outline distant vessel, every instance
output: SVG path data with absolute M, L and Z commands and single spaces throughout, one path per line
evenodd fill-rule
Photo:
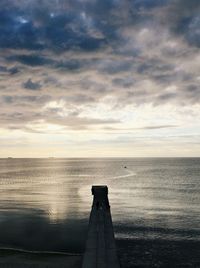
M 128 166 L 124 166 L 125 170 L 127 167 Z

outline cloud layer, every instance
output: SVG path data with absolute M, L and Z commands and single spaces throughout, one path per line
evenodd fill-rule
M 1 129 L 19 130 L 27 132 L 42 132 L 49 131 L 48 125 L 61 130 L 74 130 L 107 131 L 108 127 L 114 134 L 120 129 L 139 129 L 148 132 L 156 129 L 169 128 L 182 124 L 186 127 L 192 116 L 195 123 L 199 118 L 200 86 L 200 56 L 199 52 L 200 44 L 200 2 L 196 0 L 126 0 L 122 1 L 116 0 L 45 0 L 41 1 L 29 0 L 1 0 L 0 5 L 0 124 Z M 189 110 L 191 114 L 190 119 L 186 119 L 181 113 Z M 163 114 L 163 122 L 157 119 L 155 111 Z M 174 119 L 167 119 L 171 110 L 175 110 Z M 151 107 L 149 117 L 143 113 Z M 137 116 L 138 109 L 142 113 Z M 192 125 L 192 133 L 196 134 Z

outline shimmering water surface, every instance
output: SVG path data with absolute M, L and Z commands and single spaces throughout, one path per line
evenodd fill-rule
M 88 219 L 92 202 L 91 185 L 96 184 L 106 184 L 109 188 L 109 196 L 113 220 L 122 267 L 200 267 L 199 247 L 200 243 L 200 158 L 166 158 L 158 159 L 154 158 L 108 159 L 0 159 L 0 246 L 41 251 L 62 251 L 79 253 L 83 252 L 87 229 Z

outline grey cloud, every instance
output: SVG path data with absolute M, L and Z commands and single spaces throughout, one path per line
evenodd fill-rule
M 175 103 L 179 102 L 182 105 L 187 105 L 196 104 L 200 102 L 200 86 L 195 84 L 182 84 L 180 88 L 173 92 L 167 92 L 160 94 L 154 102 L 157 106 L 158 105 L 166 103 Z
M 109 127 L 104 127 L 103 130 L 112 131 L 126 132 L 127 134 L 129 131 L 142 130 L 151 130 L 170 128 L 175 128 L 180 126 L 176 125 L 151 125 L 153 126 L 148 126 L 133 128 L 125 128 Z
M 166 63 L 166 59 L 159 58 L 157 59 L 150 59 L 144 63 L 138 65 L 137 68 L 137 73 L 142 76 L 149 79 L 154 80 L 158 83 L 164 84 L 168 84 L 168 85 L 174 82 L 177 83 L 190 81 L 194 79 L 195 75 L 190 72 L 187 72 L 178 68 L 177 67 L 177 63 L 172 59 L 170 64 Z
M 146 126 L 142 128 L 139 129 L 149 129 L 150 130 L 157 129 L 172 128 L 178 127 L 178 125 L 158 125 L 154 126 Z
M 76 130 L 87 129 L 94 126 L 99 125 L 110 125 L 119 123 L 120 121 L 112 119 L 104 119 L 106 120 L 96 118 L 82 117 L 76 116 L 72 114 L 68 116 L 62 117 L 57 115 L 58 110 L 56 109 L 50 109 L 48 115 L 44 114 L 45 113 L 31 112 L 25 112 L 27 113 L 22 112 L 2 113 L 0 115 L 0 125 L 4 127 L 6 127 L 10 129 L 25 129 L 27 128 L 23 126 L 27 123 L 31 123 L 34 124 L 34 122 L 38 122 L 38 120 L 43 120 L 47 123 L 61 125 L 61 126 Z
M 89 61 L 85 59 L 86 60 L 76 59 L 70 59 L 68 60 L 64 60 L 58 61 L 54 63 L 54 68 L 59 69 L 57 70 L 70 71 L 74 71 L 81 70 L 83 68 L 88 68 L 90 66 Z
M 12 104 L 16 106 L 23 106 L 27 104 L 28 102 L 28 105 L 31 105 L 31 103 L 34 105 L 39 105 L 43 104 L 43 105 L 47 102 L 51 100 L 52 97 L 49 95 L 41 95 L 37 96 L 33 95 L 22 96 L 16 95 L 3 95 L 0 97 L 0 101 L 1 99 L 3 103 L 5 102 L 7 104 Z
M 187 32 L 186 33 L 186 37 L 190 43 L 196 45 L 198 47 L 200 47 L 200 30 L 199 32 L 200 24 L 200 15 L 198 16 L 193 18 L 188 26 Z
M 187 102 L 189 102 L 195 104 L 199 103 L 200 101 L 200 85 L 198 84 L 199 85 L 193 84 L 188 84 L 190 85 L 186 85 L 183 89 L 183 98 L 187 104 Z
M 10 96 L 6 95 L 8 96 L 4 95 L 2 97 L 3 102 L 7 103 L 5 104 L 9 104 L 13 103 L 13 96 Z
M 151 72 L 158 73 L 165 73 L 169 71 L 173 71 L 173 70 L 175 66 L 172 64 L 167 64 L 161 60 L 159 59 L 149 59 L 148 61 L 141 64 L 137 67 L 137 72 L 142 74 L 153 73 Z
M 119 87 L 129 88 L 129 87 L 133 86 L 135 81 L 134 80 L 132 77 L 126 77 L 124 78 L 116 78 L 112 80 L 113 85 Z
M 57 117 L 53 116 L 55 117 L 48 117 L 47 122 L 50 123 L 61 125 L 75 129 L 79 130 L 82 129 L 86 129 L 92 126 L 99 125 L 112 124 L 116 124 L 121 122 L 119 120 L 109 119 L 102 119 L 85 117 L 73 116 L 69 116 L 61 118 L 62 117 Z
M 6 66 L 0 66 L 0 73 L 9 74 L 13 75 L 19 72 L 19 70 L 16 66 L 9 68 Z
M 56 55 L 52 54 L 49 56 L 42 56 L 41 53 L 33 53 L 35 54 L 31 54 L 25 55 L 27 54 L 22 54 L 18 55 L 18 54 L 10 56 L 6 58 L 8 62 L 16 62 L 32 67 L 47 67 L 50 69 L 54 69 L 58 71 L 69 71 L 67 72 L 88 69 L 95 67 L 93 66 L 98 64 L 98 59 L 92 58 L 94 59 L 87 59 L 86 57 L 82 59 L 75 57 L 67 59 L 57 59 Z M 18 68 L 16 67 L 12 67 L 14 68 L 9 69 L 10 73 L 14 74 L 18 72 Z M 2 67 L 2 71 L 7 71 L 7 67 L 6 69 Z
M 74 86 L 74 87 L 78 86 L 80 93 L 79 95 L 83 96 L 84 95 L 87 100 L 91 99 L 91 102 L 99 102 L 101 98 L 105 97 L 110 91 L 109 89 L 109 85 L 106 81 L 102 79 L 102 81 L 94 81 L 96 80 L 91 77 L 85 76 L 79 80 L 77 80 Z M 73 100 L 73 95 L 72 98 Z
M 190 74 L 185 73 L 184 71 L 180 71 L 176 70 L 176 64 L 169 64 L 164 60 L 159 59 L 155 60 L 156 59 L 151 59 L 146 62 L 141 64 L 137 67 L 137 71 L 139 74 L 152 80 L 154 80 L 160 83 L 165 84 L 173 83 L 173 81 L 186 80 L 187 78 L 191 78 Z
M 188 85 L 186 88 L 186 90 L 193 93 L 197 93 L 197 91 L 200 95 L 200 84 L 199 86 L 194 84 L 190 84 L 192 85 Z
M 191 64 L 198 54 L 199 40 L 199 1 L 178 0 L 166 1 L 147 0 L 121 1 L 110 0 L 84 1 L 48 1 L 2 0 L 0 4 L 0 42 L 2 63 L 0 69 L 3 77 L 9 77 L 9 81 L 1 79 L 1 105 L 10 107 L 8 109 L 19 107 L 19 112 L 25 114 L 29 111 L 29 115 L 24 122 L 42 119 L 75 128 L 79 126 L 86 127 L 97 123 L 114 124 L 115 120 L 102 121 L 98 119 L 80 119 L 80 113 L 71 114 L 64 119 L 54 115 L 62 111 L 57 108 L 49 110 L 49 115 L 44 113 L 38 114 L 34 112 L 42 108 L 47 102 L 64 100 L 68 106 L 72 105 L 78 109 L 80 104 L 85 105 L 102 103 L 107 96 L 113 100 L 113 109 L 132 104 L 142 105 L 149 102 L 155 105 L 164 105 L 168 103 L 175 105 L 185 104 L 192 105 L 199 102 L 199 88 L 197 76 L 199 76 L 198 63 Z M 14 118 L 19 122 L 23 124 L 22 115 L 18 114 Z M 22 92 L 35 96 L 19 96 Z M 47 91 L 46 96 L 40 94 Z M 5 113 L 2 117 L 7 121 Z M 171 92 L 167 87 L 172 87 Z M 21 86 L 27 90 L 21 90 Z M 43 86 L 44 90 L 40 90 Z
M 10 74 L 13 75 L 18 73 L 19 71 L 20 70 L 16 67 L 7 68 L 6 66 L 0 66 L 0 73 Z
M 176 98 L 178 94 L 176 93 L 165 93 L 160 95 L 159 95 L 157 99 L 158 101 L 158 103 L 156 104 L 165 103 L 171 101 L 175 99 L 176 99 Z
M 7 73 L 8 70 L 7 67 L 3 66 L 0 66 L 0 72 L 5 73 Z
M 10 74 L 13 75 L 14 75 L 20 72 L 19 68 L 17 67 L 13 67 L 9 69 Z
M 102 119 L 98 118 L 88 117 L 81 116 L 81 110 L 77 108 L 76 104 L 91 102 L 91 99 L 87 99 L 84 95 L 80 95 L 74 96 L 74 99 L 64 97 L 57 99 L 66 100 L 66 107 L 71 109 L 66 113 L 64 108 L 58 107 L 52 107 L 47 105 L 52 98 L 52 96 L 46 95 L 29 95 L 25 96 L 9 95 L 2 95 L 0 98 L 0 102 L 1 106 L 6 103 L 6 109 L 4 109 L 4 112 L 0 112 L 0 126 L 5 127 L 11 129 L 21 129 L 25 131 L 33 131 L 26 124 L 29 123 L 34 124 L 42 120 L 47 123 L 60 125 L 66 128 L 77 130 L 86 129 L 93 127 L 97 125 L 111 125 L 116 124 L 121 122 L 112 118 Z M 33 127 L 33 130 L 37 132 L 37 128 Z
M 103 73 L 114 74 L 123 72 L 127 72 L 131 70 L 132 66 L 132 60 L 122 60 L 124 61 L 118 60 L 107 60 L 100 62 L 98 69 Z
M 36 82 L 32 82 L 32 81 L 33 80 L 29 79 L 23 84 L 24 88 L 31 90 L 37 90 L 41 89 L 42 85 L 40 83 Z
M 78 104 L 89 103 L 96 102 L 95 97 L 89 96 L 85 94 L 74 94 L 74 95 L 67 98 L 62 98 L 65 99 L 70 102 Z
M 47 74 L 44 74 L 45 78 L 43 79 L 43 83 L 45 86 L 46 87 L 50 87 L 48 86 L 52 87 L 52 86 L 56 88 L 61 89 L 62 85 L 62 84 L 56 77 L 51 75 L 51 76 Z
M 200 39 L 199 30 L 198 32 L 200 21 L 199 17 L 200 7 L 200 2 L 197 0 L 193 0 L 189 1 L 185 0 L 174 0 L 169 2 L 169 4 L 162 14 L 162 22 L 163 22 L 171 29 L 174 34 L 178 35 L 183 36 L 188 43 L 195 46 L 199 47 L 200 45 Z
M 105 42 L 103 35 L 97 37 L 92 34 L 94 31 L 98 32 L 99 30 L 94 25 L 96 24 L 88 24 L 86 19 L 81 15 L 85 12 L 87 12 L 81 2 L 74 4 L 70 1 L 50 1 L 45 1 L 38 3 L 38 1 L 30 1 L 28 6 L 23 0 L 16 3 L 9 2 L 6 7 L 4 3 L 0 4 L 2 11 L 2 20 L 5 26 L 1 28 L 2 36 L 0 34 L 0 39 L 3 37 L 0 43 L 0 47 L 15 47 L 23 49 L 26 48 L 32 50 L 41 50 L 45 48 L 53 49 L 53 51 L 60 52 L 64 50 L 74 49 L 78 49 L 86 51 L 91 51 L 99 49 Z M 14 30 L 14 25 L 18 26 Z M 7 37 L 5 33 L 9 33 Z
M 153 0 L 127 1 L 101 0 L 96 1 L 43 1 L 42 3 L 37 1 L 29 1 L 29 5 L 24 1 L 9 1 L 6 6 L 4 0 L 0 5 L 2 12 L 1 20 L 3 22 L 1 46 L 9 46 L 25 48 L 32 50 L 36 50 L 51 49 L 57 52 L 72 50 L 75 51 L 79 50 L 91 52 L 96 51 L 100 49 L 111 48 L 116 51 L 123 45 L 122 37 L 119 33 L 119 29 L 127 26 L 132 27 L 141 28 L 152 24 L 160 11 L 162 15 L 162 19 L 165 23 L 166 27 L 170 26 L 174 33 L 183 32 L 187 39 L 197 45 L 199 44 L 198 30 L 199 24 L 199 20 L 195 16 L 198 12 L 200 6 L 199 1 L 175 0 L 170 1 L 164 0 Z M 13 25 L 17 25 L 17 35 L 14 30 Z M 10 33 L 7 37 L 6 32 Z M 155 9 L 154 13 L 151 12 Z
M 25 55 L 21 54 L 23 55 L 14 55 L 7 57 L 7 60 L 10 61 L 14 61 L 19 62 L 26 65 L 34 67 L 37 66 L 50 65 L 54 63 L 54 61 L 48 58 L 41 56 L 37 54 L 33 54 Z
M 5 126 L 9 128 L 11 127 L 15 127 L 19 126 L 20 127 L 26 123 L 30 122 L 35 120 L 42 119 L 42 114 L 37 112 L 32 112 L 28 111 L 24 112 L 23 110 L 20 112 L 14 112 L 4 113 L 0 113 L 0 122 L 1 126 L 5 127 Z

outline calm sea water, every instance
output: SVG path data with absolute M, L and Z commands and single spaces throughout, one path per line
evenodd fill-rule
M 122 267 L 200 267 L 200 258 L 199 254 L 200 244 L 200 158 L 147 158 L 109 159 L 0 159 L 0 247 L 9 247 L 40 251 L 63 251 L 75 253 L 83 253 L 88 221 L 92 201 L 91 188 L 93 184 L 106 184 L 109 188 L 109 196 L 117 245 Z

